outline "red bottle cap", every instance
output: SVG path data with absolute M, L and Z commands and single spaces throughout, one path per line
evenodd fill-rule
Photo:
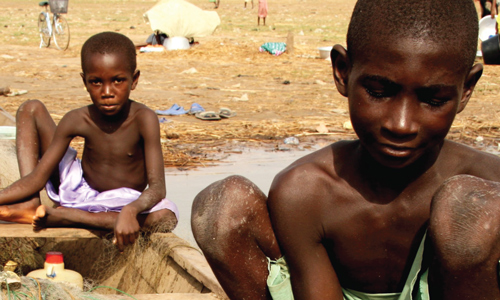
M 46 263 L 57 264 L 63 263 L 63 256 L 62 252 L 51 251 L 46 253 Z

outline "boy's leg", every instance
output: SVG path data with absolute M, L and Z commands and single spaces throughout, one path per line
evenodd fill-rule
M 498 270 L 500 254 L 500 183 L 488 181 L 468 175 L 461 175 L 450 178 L 436 194 L 433 200 L 429 228 L 429 234 L 435 253 L 434 259 L 430 266 L 429 283 L 432 299 L 460 299 L 491 300 L 500 299 L 500 294 Z
M 192 228 L 195 239 L 205 255 L 218 280 L 226 292 L 230 299 L 264 299 L 269 298 L 266 281 L 268 273 L 266 256 L 274 260 L 281 256 L 280 250 L 273 232 L 266 204 L 266 196 L 250 181 L 240 176 L 232 176 L 223 180 L 215 182 L 200 192 L 196 197 L 193 203 L 191 221 Z
M 115 212 L 108 212 L 94 213 L 78 209 L 59 206 L 60 207 L 54 208 L 43 205 L 37 208 L 33 223 L 35 230 L 39 230 L 51 227 L 67 227 L 90 228 L 109 230 L 113 230 L 119 213 Z M 139 214 L 138 221 L 141 228 L 152 228 L 162 232 L 168 232 L 174 229 L 177 223 L 177 220 L 174 213 L 167 209 L 162 209 L 149 214 Z
M 48 147 L 53 137 L 56 126 L 50 115 L 42 102 L 35 100 L 29 100 L 20 105 L 16 115 L 16 125 L 17 129 L 16 138 L 16 147 L 19 170 L 21 177 L 25 176 L 33 171 L 39 160 Z M 31 223 L 36 209 L 40 204 L 40 200 L 39 193 L 35 193 L 31 198 L 25 199 L 21 202 L 16 204 L 0 206 L 0 220 L 22 223 Z
M 159 210 L 146 215 L 139 215 L 138 219 L 141 226 L 141 228 L 145 228 L 146 230 L 150 230 L 154 232 L 171 232 L 177 225 L 178 221 L 175 215 L 171 210 L 165 209 Z
M 66 227 L 87 228 L 91 228 L 107 230 L 113 230 L 115 222 L 118 216 L 118 212 L 107 212 L 93 213 L 74 208 L 70 208 L 61 206 L 54 208 L 42 205 L 36 209 L 36 213 L 33 219 L 33 225 L 35 230 L 39 230 L 52 227 Z

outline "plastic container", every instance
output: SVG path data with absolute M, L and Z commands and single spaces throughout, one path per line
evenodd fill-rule
M 491 15 L 490 15 L 483 17 L 479 22 L 479 38 L 482 42 L 490 38 L 496 34 L 496 30 L 497 22 L 496 18 L 491 18 Z
M 496 35 L 486 40 L 481 43 L 481 47 L 483 56 L 483 60 L 485 64 L 500 64 L 500 44 L 499 35 Z
M 35 270 L 27 274 L 28 278 L 29 277 L 44 279 L 48 279 L 57 282 L 65 282 L 69 283 L 74 284 L 83 289 L 83 277 L 77 272 L 72 270 L 68 270 L 64 268 L 63 255 L 61 252 L 46 252 L 46 259 L 44 265 L 44 269 Z
M 0 140 L 2 140 L 9 139 L 7 140 L 15 139 L 16 137 L 16 126 L 0 126 Z
M 53 13 L 64 14 L 62 13 L 67 13 L 68 9 L 68 1 L 70 0 L 49 0 L 50 11 Z
M 179 37 L 173 36 L 175 37 L 170 37 L 165 39 L 163 45 L 167 50 L 185 50 L 190 49 L 190 44 L 188 39 L 184 37 Z
M 326 59 L 330 58 L 330 54 L 333 47 L 321 47 L 319 48 L 318 49 L 320 54 L 320 58 L 322 59 Z

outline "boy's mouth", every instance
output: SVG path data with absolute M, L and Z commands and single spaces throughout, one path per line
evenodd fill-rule
M 383 153 L 389 156 L 398 157 L 407 157 L 411 155 L 414 151 L 416 149 L 409 147 L 404 147 L 388 144 L 381 144 L 381 149 Z
M 105 110 L 113 110 L 118 106 L 115 104 L 102 104 L 101 107 Z

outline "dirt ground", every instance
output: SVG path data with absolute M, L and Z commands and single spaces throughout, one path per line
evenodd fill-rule
M 339 43 L 344 44 L 349 19 L 355 0 L 268 0 L 269 13 L 265 26 L 257 26 L 257 0 L 254 8 L 243 9 L 244 0 L 221 0 L 221 5 L 217 10 L 222 23 L 212 36 L 195 39 L 198 43 L 189 50 L 168 51 L 161 53 L 138 53 L 138 68 L 142 71 L 138 89 L 132 92 L 132 98 L 154 109 L 167 109 L 175 102 L 188 110 L 192 103 L 198 103 L 206 109 L 218 111 L 222 107 L 227 107 L 236 112 L 237 116 L 219 121 L 203 121 L 188 115 L 165 117 L 167 122 L 162 124 L 165 165 L 182 168 L 212 164 L 228 152 L 238 152 L 244 147 L 265 147 L 282 151 L 295 147 L 309 147 L 315 143 L 355 137 L 354 132 L 344 125 L 349 121 L 346 100 L 337 92 L 332 79 L 330 61 L 319 58 L 318 47 L 329 46 Z M 89 104 L 90 100 L 81 82 L 79 52 L 84 41 L 93 34 L 103 31 L 115 31 L 125 34 L 137 44 L 143 44 L 152 31 L 141 15 L 155 4 L 156 0 L 70 0 L 67 17 L 71 32 L 70 48 L 66 51 L 57 50 L 52 44 L 49 48 L 39 48 L 40 40 L 37 27 L 37 19 L 41 9 L 35 0 L 0 0 L 0 87 L 28 90 L 28 94 L 11 97 L 0 96 L 0 106 L 13 114 L 21 103 L 28 99 L 39 99 L 44 101 L 56 122 L 69 110 Z M 500 66 L 486 65 L 483 75 L 466 110 L 457 117 L 449 137 L 497 154 L 500 146 L 499 119 Z M 277 56 L 259 52 L 259 46 L 266 42 L 286 42 L 290 31 L 294 36 L 294 53 L 287 53 Z M 190 0 L 204 10 L 213 10 L 213 4 L 205 0 Z M 300 141 L 299 146 L 285 145 L 282 139 L 295 135 Z M 81 149 L 82 140 L 76 140 L 73 144 Z

